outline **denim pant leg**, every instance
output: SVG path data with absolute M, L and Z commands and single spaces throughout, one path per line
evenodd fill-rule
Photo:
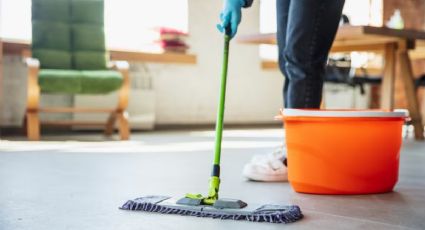
M 289 6 L 287 20 L 279 20 L 285 17 L 278 17 L 278 27 L 286 28 L 286 36 L 277 36 L 278 43 L 283 44 L 279 48 L 280 65 L 283 72 L 288 80 L 286 91 L 284 86 L 284 94 L 286 104 L 285 108 L 319 108 L 322 96 L 323 78 L 324 69 L 327 59 L 328 53 L 336 33 L 344 4 L 344 0 L 289 0 Z M 277 8 L 278 15 L 282 15 L 286 8 L 278 3 L 281 9 Z M 284 38 L 284 41 L 278 41 Z M 276 0 L 279 2 L 283 0 Z
M 283 89 L 283 104 L 286 109 L 288 104 L 287 100 L 288 98 L 286 95 L 288 90 L 289 82 L 289 78 L 287 77 L 286 66 L 286 62 L 284 58 L 284 54 L 283 50 L 285 49 L 286 45 L 286 34 L 288 17 L 290 0 L 276 0 L 276 6 L 277 26 L 277 30 L 276 37 L 277 35 L 278 55 L 278 61 L 280 70 L 285 78 Z

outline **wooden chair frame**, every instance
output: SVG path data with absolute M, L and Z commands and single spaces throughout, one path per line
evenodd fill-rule
M 43 125 L 79 126 L 105 126 L 105 135 L 109 136 L 113 134 L 116 121 L 118 121 L 118 129 L 121 140 L 128 140 L 130 135 L 130 131 L 127 108 L 130 88 L 129 65 L 126 61 L 117 61 L 111 62 L 111 68 L 120 72 L 123 78 L 123 82 L 118 94 L 118 105 L 114 108 L 85 108 L 69 107 L 63 108 L 52 107 L 40 108 L 39 104 L 41 92 L 38 83 L 38 75 L 40 64 L 38 60 L 33 58 L 25 58 L 24 61 L 28 69 L 27 103 L 25 118 L 25 122 L 24 122 L 28 139 L 34 141 L 40 140 L 40 126 Z M 41 122 L 39 114 L 42 113 L 110 113 L 109 117 L 106 122 L 97 122 L 67 121 L 53 121 Z

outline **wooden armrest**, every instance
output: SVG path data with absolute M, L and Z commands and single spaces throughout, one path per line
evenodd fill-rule
M 38 109 L 40 94 L 40 88 L 38 84 L 38 73 L 40 65 L 40 63 L 38 59 L 32 58 L 28 57 L 30 58 L 24 58 L 24 62 L 28 68 L 28 76 L 27 97 L 27 111 L 36 110 Z
M 129 63 L 126 61 L 111 61 L 109 64 L 110 68 L 115 69 L 120 71 L 123 70 L 129 70 Z
M 30 68 L 32 68 L 39 69 L 40 67 L 40 63 L 38 59 L 30 57 L 27 57 L 23 59 L 24 63 Z
M 119 99 L 117 109 L 117 111 L 125 111 L 128 105 L 128 102 L 130 87 L 129 64 L 127 61 L 112 61 L 111 60 L 110 65 L 111 68 L 120 72 L 123 78 L 123 83 L 120 90 L 119 91 Z

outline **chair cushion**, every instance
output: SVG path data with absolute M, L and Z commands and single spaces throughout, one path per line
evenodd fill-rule
M 81 92 L 79 93 L 86 94 L 105 94 L 116 90 L 120 88 L 122 84 L 123 80 L 122 76 L 118 71 L 108 70 L 94 70 L 90 71 L 82 71 L 81 88 Z
M 50 49 L 33 49 L 32 52 L 32 56 L 40 60 L 41 68 L 50 69 L 71 69 L 72 67 L 72 61 L 71 54 L 69 51 L 65 51 Z
M 47 93 L 84 94 L 105 94 L 116 90 L 120 88 L 122 84 L 122 76 L 118 71 L 108 70 L 97 70 L 89 71 L 69 70 L 46 69 L 40 69 L 38 79 L 42 92 Z
M 56 93 L 75 94 L 81 92 L 81 81 L 82 75 L 81 71 L 73 70 L 69 70 L 47 69 L 40 69 L 38 77 L 38 81 L 42 92 L 51 93 Z
M 72 68 L 71 39 L 71 33 L 70 26 L 67 19 L 70 17 L 69 9 L 70 5 L 67 0 L 33 0 L 32 13 L 32 53 L 34 57 L 40 60 L 41 68 L 54 69 L 68 69 Z
M 91 1 L 83 0 L 72 0 L 72 9 L 71 14 L 72 22 L 77 23 L 90 23 L 99 24 L 103 25 L 104 17 L 104 5 L 103 0 L 89 0 Z
M 73 65 L 74 69 L 83 70 L 106 70 L 107 68 L 107 60 L 108 58 L 105 52 L 97 51 L 78 51 L 73 53 Z
M 105 44 L 105 37 L 104 28 L 98 25 L 82 24 L 73 24 L 72 27 L 72 33 L 73 49 L 76 51 L 106 51 Z
M 70 15 L 70 2 L 67 0 L 32 0 L 32 19 L 35 20 L 56 21 L 57 22 L 68 22 Z
M 61 22 L 50 22 L 38 20 L 33 20 L 32 30 L 33 28 L 32 37 L 32 48 L 45 48 L 52 49 L 65 50 L 69 51 L 71 48 L 71 38 L 70 34 L 71 32 L 69 24 Z

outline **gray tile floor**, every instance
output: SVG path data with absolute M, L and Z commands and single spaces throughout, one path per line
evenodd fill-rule
M 404 142 L 401 154 L 400 178 L 394 192 L 385 194 L 356 196 L 325 196 L 300 194 L 293 192 L 288 183 L 260 183 L 248 182 L 241 177 L 240 172 L 243 165 L 252 155 L 268 152 L 278 145 L 282 139 L 282 131 L 277 129 L 226 130 L 222 162 L 222 196 L 239 198 L 250 203 L 264 203 L 268 202 L 300 205 L 306 217 L 297 223 L 283 225 L 175 216 L 123 211 L 116 208 L 128 199 L 148 194 L 156 194 L 180 196 L 188 192 L 207 192 L 214 132 L 210 131 L 189 131 L 153 132 L 134 134 L 131 141 L 125 142 L 112 141 L 100 142 L 101 138 L 96 134 L 72 136 L 45 136 L 46 141 L 33 143 L 16 140 L 12 141 L 0 141 L 0 229 L 29 229 L 33 230 L 58 229 L 194 229 L 280 229 L 284 228 L 305 229 L 425 229 L 425 143 L 420 143 L 410 140 Z M 61 141 L 74 138 L 74 141 Z

